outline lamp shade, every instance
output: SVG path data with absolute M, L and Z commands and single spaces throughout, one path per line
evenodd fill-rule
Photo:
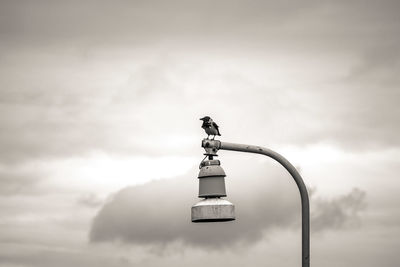
M 235 210 L 234 205 L 230 202 L 224 199 L 218 198 L 207 198 L 200 201 L 191 208 L 191 218 L 192 222 L 209 222 L 230 221 L 235 220 L 235 216 L 234 211 Z

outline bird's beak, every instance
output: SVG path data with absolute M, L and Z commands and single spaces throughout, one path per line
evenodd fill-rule
M 200 120 L 204 120 L 204 118 L 200 118 Z

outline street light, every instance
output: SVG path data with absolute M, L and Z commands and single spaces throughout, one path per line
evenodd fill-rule
M 302 267 L 310 267 L 310 243 L 309 200 L 307 190 L 302 178 L 294 166 L 286 159 L 278 153 L 269 149 L 257 146 L 239 144 L 223 142 L 217 140 L 203 139 L 202 146 L 206 152 L 204 155 L 209 158 L 200 164 L 199 183 L 199 197 L 204 199 L 192 206 L 191 213 L 192 222 L 214 222 L 235 220 L 234 209 L 234 205 L 228 201 L 220 198 L 226 196 L 224 177 L 226 176 L 220 164 L 219 160 L 213 160 L 219 150 L 227 150 L 252 153 L 261 154 L 272 158 L 279 162 L 291 175 L 297 184 L 300 194 L 301 199 L 302 219 Z

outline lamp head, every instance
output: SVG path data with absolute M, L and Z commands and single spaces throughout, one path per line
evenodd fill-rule
M 191 208 L 191 214 L 192 222 L 207 222 L 230 221 L 235 220 L 234 209 L 234 205 L 230 202 L 220 197 L 226 197 L 225 182 L 225 173 L 221 166 L 219 160 L 206 160 L 201 163 L 200 167 L 200 171 L 198 176 L 199 180 L 199 197 L 204 199 L 200 201 Z

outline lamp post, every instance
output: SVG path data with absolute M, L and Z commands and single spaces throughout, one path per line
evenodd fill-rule
M 243 152 L 261 154 L 274 159 L 280 163 L 291 175 L 295 181 L 299 190 L 301 199 L 302 221 L 302 267 L 310 267 L 310 229 L 309 200 L 307 190 L 302 178 L 294 166 L 286 159 L 278 153 L 269 149 L 257 146 L 239 144 L 223 142 L 216 140 L 203 139 L 202 146 L 206 152 L 205 154 L 208 160 L 203 160 L 200 165 L 199 182 L 199 198 L 205 198 L 191 208 L 191 212 L 192 222 L 209 222 L 228 221 L 235 220 L 234 209 L 234 205 L 221 197 L 226 196 L 224 179 L 225 173 L 220 165 L 219 161 L 214 159 L 217 154 L 218 150 L 226 150 Z

